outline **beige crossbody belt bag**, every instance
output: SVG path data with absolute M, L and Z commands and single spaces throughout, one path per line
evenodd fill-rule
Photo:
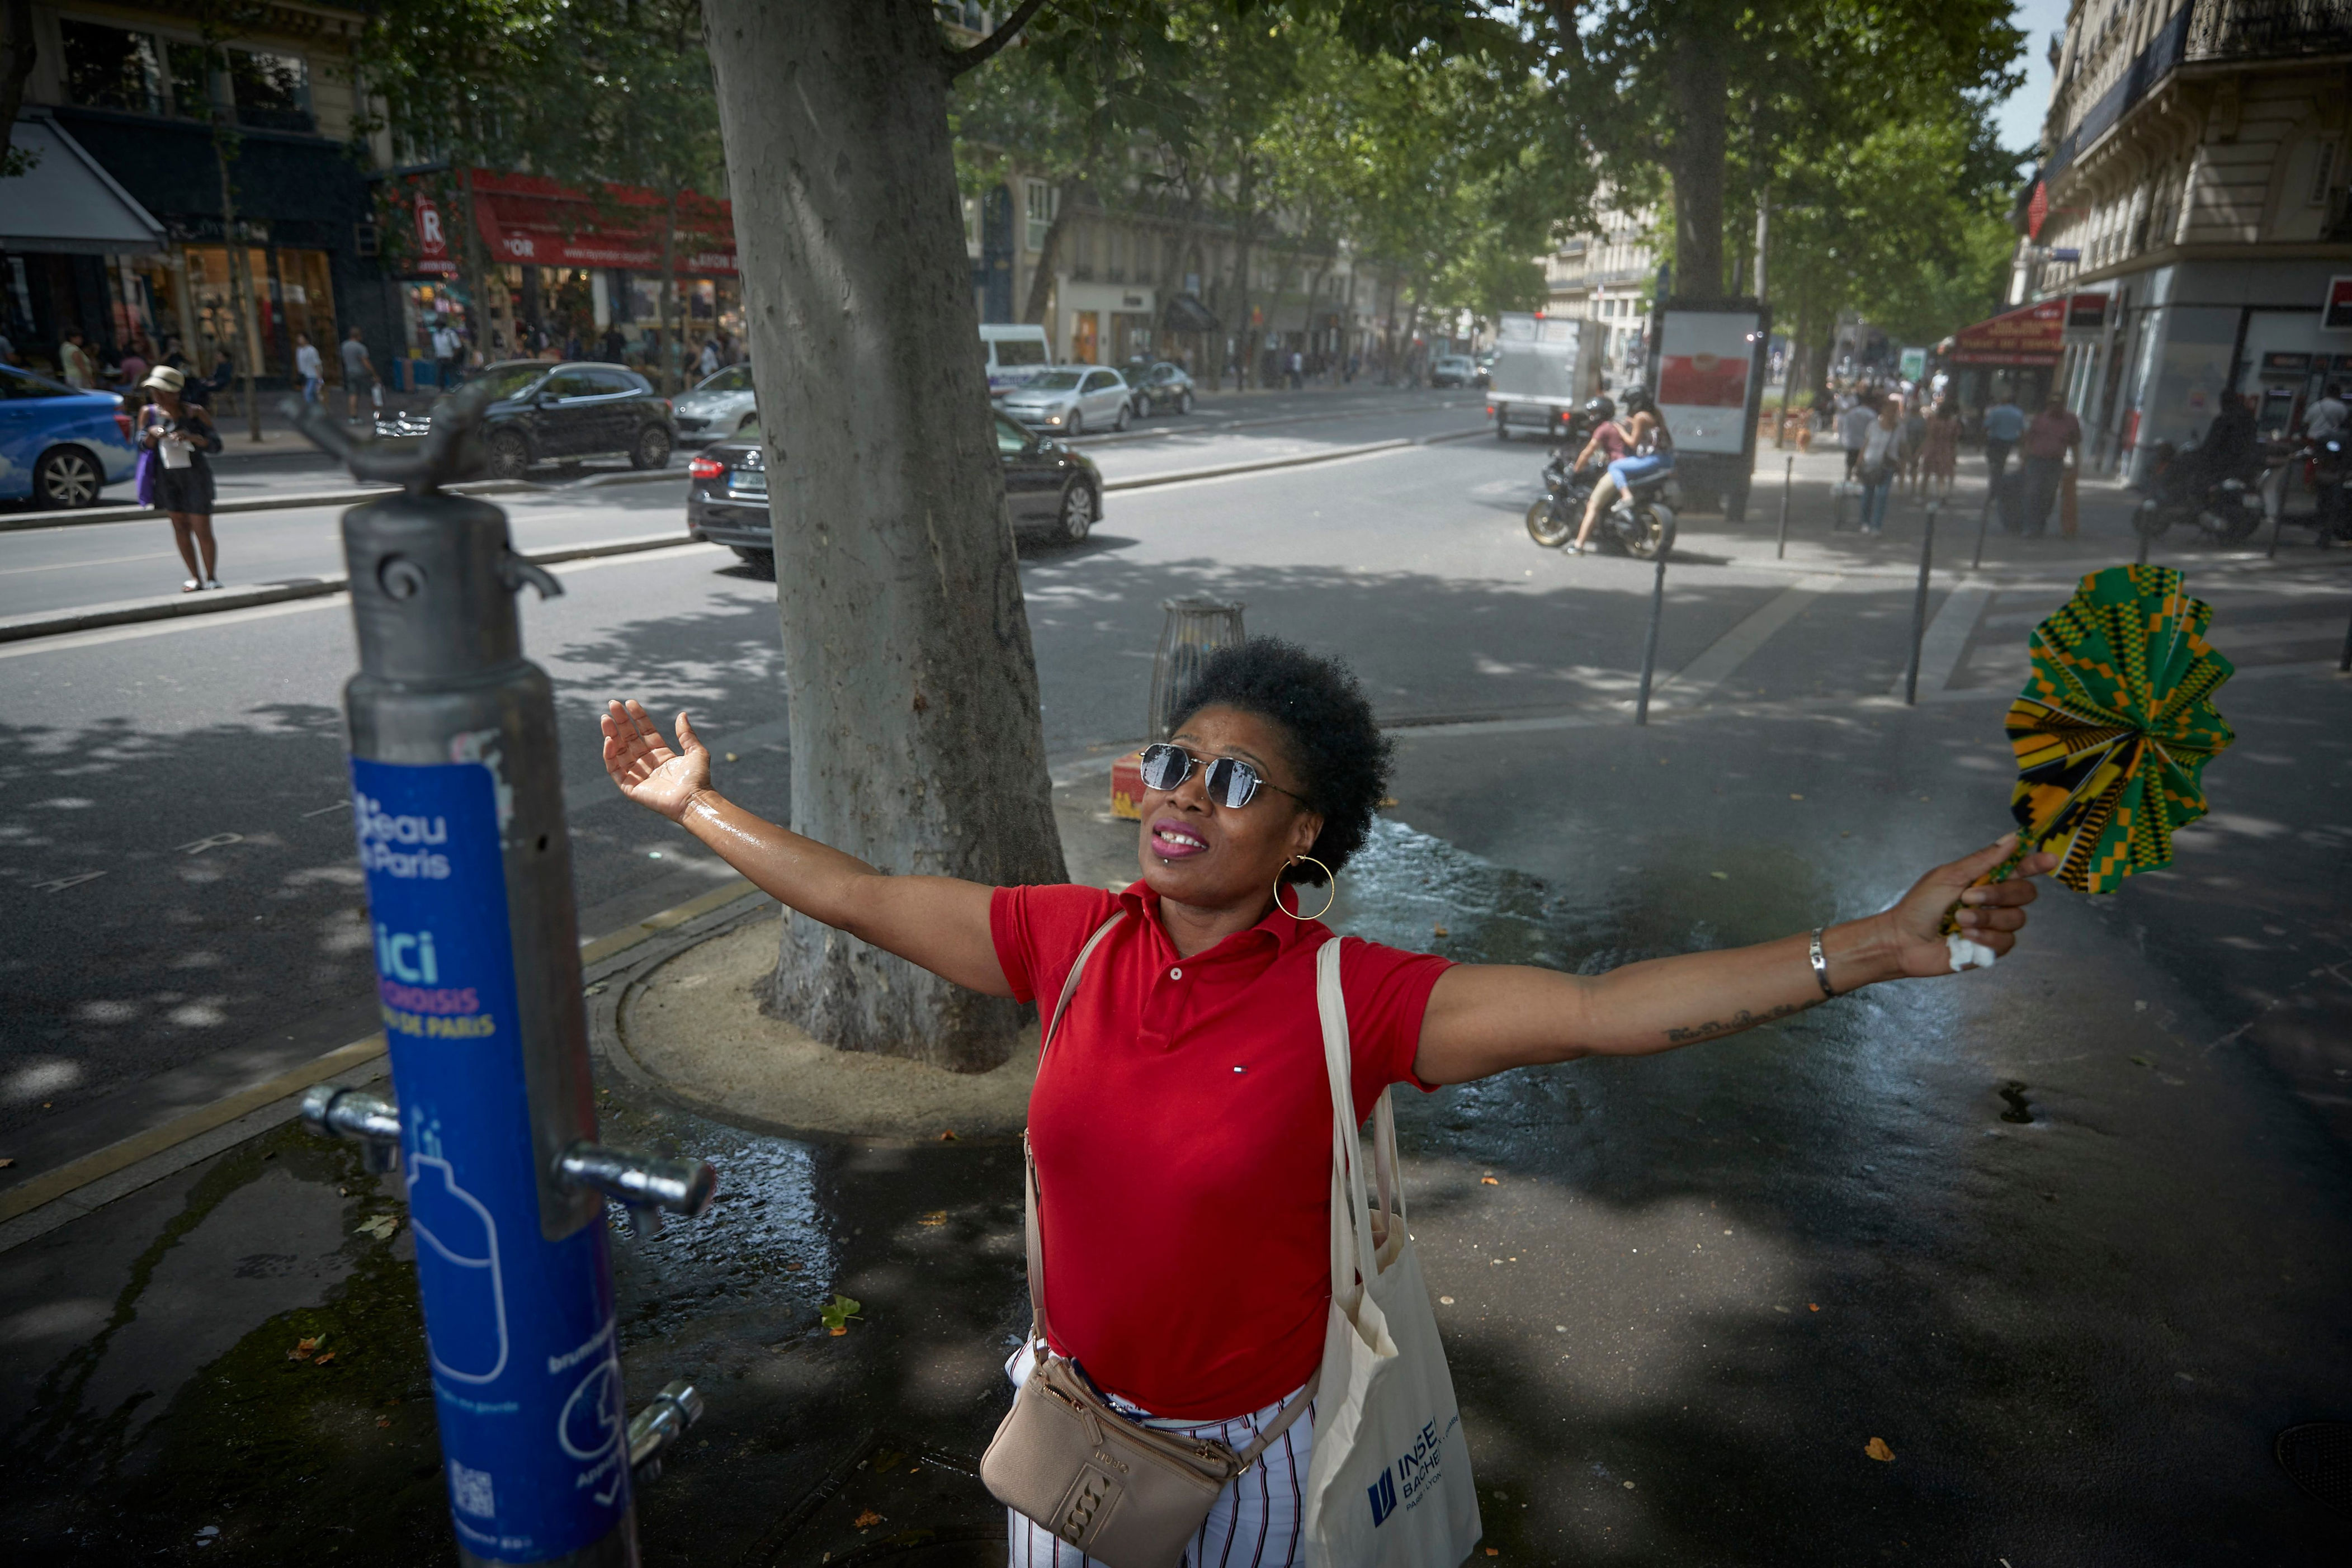
M 1110 1568 L 1175 1568 L 1223 1486 L 1244 1471 L 1306 1409 L 1314 1397 L 1320 1372 L 1246 1449 L 1143 1426 L 1118 1414 L 1093 1390 L 1076 1365 L 1048 1350 L 1037 1171 L 1024 1134 L 1026 1253 L 1035 1365 L 982 1458 L 981 1477 L 993 1497 Z M 1072 966 L 1041 1044 L 1040 1068 L 1090 954 L 1124 914 L 1115 914 L 1092 935 Z

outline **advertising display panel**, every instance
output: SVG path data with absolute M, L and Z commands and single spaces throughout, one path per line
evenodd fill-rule
M 1668 309 L 1661 311 L 1655 396 L 1679 452 L 1739 455 L 1748 450 L 1750 394 L 1763 318 L 1755 310 L 1693 310 Z

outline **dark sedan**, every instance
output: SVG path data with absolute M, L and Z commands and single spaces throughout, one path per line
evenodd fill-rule
M 671 405 L 637 373 L 614 364 L 522 360 L 487 365 L 468 381 L 468 387 L 488 384 L 490 400 L 480 432 L 490 474 L 500 479 L 519 479 L 534 464 L 614 456 L 626 457 L 634 468 L 664 468 L 677 443 Z M 420 437 L 431 428 L 428 412 L 378 416 L 375 430 L 380 438 Z
M 1004 415 L 992 415 L 1014 530 L 1066 544 L 1083 542 L 1101 514 L 1101 478 L 1094 462 L 1050 437 L 1034 437 Z M 712 444 L 688 464 L 688 529 L 690 537 L 727 546 L 751 565 L 773 572 L 773 542 L 764 447 L 756 421 L 729 439 Z
M 1171 409 L 1179 415 L 1189 415 L 1193 407 L 1195 391 L 1192 380 L 1181 366 L 1165 361 L 1145 365 L 1139 362 L 1126 368 L 1122 374 L 1134 390 L 1133 407 L 1138 417 Z

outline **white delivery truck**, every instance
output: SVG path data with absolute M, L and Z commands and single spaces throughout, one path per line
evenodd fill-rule
M 1488 412 L 1495 421 L 1498 439 L 1508 440 L 1514 425 L 1539 427 L 1548 437 L 1563 433 L 1578 407 L 1600 390 L 1604 357 L 1605 330 L 1596 321 L 1536 313 L 1505 312 L 1500 317 L 1488 391 Z
M 979 331 L 992 400 L 999 400 L 1008 392 L 1036 378 L 1051 367 L 1052 353 L 1043 326 L 1032 324 L 981 324 Z

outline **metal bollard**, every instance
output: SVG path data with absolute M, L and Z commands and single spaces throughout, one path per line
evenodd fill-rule
M 1979 524 L 1971 563 L 1971 571 L 1980 570 L 1982 553 L 1989 529 L 1990 515 L 1993 506 L 1994 497 L 1992 489 L 1989 487 L 1985 502 L 1980 510 Z
M 422 451 L 392 458 L 357 450 L 329 416 L 288 400 L 288 419 L 365 479 L 398 480 L 405 493 L 348 511 L 341 521 L 361 668 L 345 688 L 353 806 L 398 1105 L 323 1084 L 304 1097 L 304 1117 L 319 1131 L 363 1142 L 373 1167 L 404 1164 L 445 1473 L 461 1563 L 631 1568 L 639 1562 L 631 1488 L 634 1435 L 624 1404 L 605 1199 L 694 1214 L 709 1203 L 717 1180 L 708 1165 L 625 1154 L 598 1148 L 556 730 L 549 679 L 522 657 L 514 595 L 527 584 L 551 596 L 561 584 L 511 552 L 504 513 L 484 502 L 445 493 L 483 403 L 472 391 L 439 405 Z M 655 1425 L 677 1427 L 692 1412 L 676 1399 Z
M 2352 621 L 2347 621 L 2347 625 L 2345 641 L 2339 661 L 2339 672 L 2352 672 Z
M 1784 559 L 1790 510 L 1794 457 L 1790 456 L 1786 460 L 1783 500 L 1780 511 L 1776 552 L 1776 559 Z
M 1905 700 L 1907 705 L 1916 705 L 1930 581 L 1936 524 L 1940 506 L 1940 501 L 1929 503 L 1925 514 L 1922 551 L 1913 608 L 1909 656 L 1905 680 Z
M 1661 550 L 1656 559 L 1653 595 L 1645 639 L 1635 718 L 1637 726 L 1646 726 L 1654 670 L 1663 606 L 1663 593 L 1670 548 Z
M 2287 463 L 2270 468 L 2258 486 L 2261 499 L 2272 523 L 2272 534 L 2265 559 L 2275 559 L 2281 541 L 2284 519 L 2284 494 L 2291 468 Z

